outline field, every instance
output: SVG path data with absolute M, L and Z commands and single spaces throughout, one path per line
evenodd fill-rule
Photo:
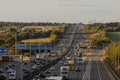
M 23 40 L 20 42 L 27 43 L 51 43 L 52 39 L 50 38 L 42 38 L 38 39 L 31 39 Z
M 24 25 L 23 30 L 31 29 L 35 29 L 39 30 L 39 29 L 44 31 L 49 30 L 57 30 L 61 32 L 63 32 L 65 27 L 67 27 L 65 25 L 62 25 L 58 26 L 25 26 Z
M 41 28 L 41 29 L 44 28 L 50 29 L 55 28 L 56 29 L 60 26 L 26 26 L 24 27 L 25 29 L 34 28 L 38 29 Z
M 120 32 L 108 32 L 107 31 L 106 36 L 110 38 L 111 40 L 116 41 L 120 40 Z
M 60 25 L 62 26 L 26 26 L 22 28 L 27 29 L 38 29 L 36 30 L 42 29 L 43 31 L 46 30 L 44 31 L 49 30 L 56 30 L 60 32 L 63 32 L 65 28 L 65 25 Z M 23 40 L 20 42 L 27 43 L 50 43 L 54 40 L 56 40 L 54 39 L 58 36 L 55 34 L 51 34 L 48 38 L 44 38 L 32 39 Z
M 23 40 L 20 42 L 27 43 L 50 43 L 56 39 L 57 35 L 55 34 L 51 34 L 50 37 L 46 38 L 31 39 Z

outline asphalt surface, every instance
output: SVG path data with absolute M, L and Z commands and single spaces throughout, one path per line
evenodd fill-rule
M 50 74 L 46 74 L 45 72 L 45 74 L 47 77 L 55 75 L 60 76 L 60 67 L 62 66 L 66 66 L 67 64 L 66 57 L 71 57 L 71 61 L 72 60 L 77 57 L 77 56 L 79 52 L 78 50 L 82 51 L 83 58 L 84 62 L 83 64 L 76 64 L 76 66 L 79 66 L 81 70 L 80 72 L 74 71 L 70 71 L 69 76 L 69 80 L 113 80 L 114 78 L 107 68 L 106 67 L 104 63 L 102 62 L 101 58 L 102 52 L 103 54 L 102 50 L 97 50 L 99 51 L 93 50 L 92 49 L 90 54 L 89 54 L 85 51 L 87 50 L 79 47 L 83 46 L 87 44 L 86 41 L 87 40 L 83 38 L 86 38 L 86 35 L 84 34 L 78 34 L 80 31 L 80 33 L 84 32 L 83 27 L 82 25 L 73 25 L 69 27 L 60 41 L 58 45 L 56 45 L 54 49 L 56 50 L 54 51 L 62 50 L 63 52 L 63 54 L 66 50 L 65 46 L 66 47 L 69 46 L 72 41 L 73 41 L 73 43 L 71 47 L 69 52 L 68 53 L 64 58 L 63 56 L 63 59 L 56 64 L 57 65 L 51 66 L 55 68 L 55 70 L 46 69 L 49 70 L 50 70 Z M 17 65 L 15 67 L 15 69 L 17 73 L 16 76 L 17 74 L 17 79 L 21 78 L 20 77 L 20 69 L 21 65 L 20 67 L 20 62 L 16 62 L 13 64 Z M 34 64 L 36 63 L 32 63 L 28 61 L 27 63 L 29 64 L 29 65 L 25 65 L 22 67 L 26 67 L 28 69 L 32 68 L 31 67 L 30 65 L 35 65 Z M 78 33 L 76 34 L 68 34 L 66 33 L 71 33 L 69 32 Z M 28 75 L 23 72 L 23 76 Z M 43 66 L 45 65 L 40 64 Z M 62 47 L 61 45 L 62 43 Z M 40 65 L 39 67 L 41 67 Z
M 84 63 L 82 64 L 78 64 L 75 66 L 79 66 L 81 70 L 81 72 L 71 71 L 70 70 L 69 76 L 69 80 L 114 80 L 114 78 L 107 68 L 106 67 L 104 63 L 103 63 L 101 59 L 101 57 L 102 53 L 103 55 L 102 50 L 96 50 L 98 51 L 94 50 L 91 50 L 91 53 L 88 54 L 84 49 L 81 49 L 83 52 Z M 77 34 L 76 36 L 75 34 L 73 45 L 75 47 L 78 43 L 85 44 L 85 40 L 84 40 L 80 37 L 85 37 L 85 35 L 81 34 Z M 64 59 L 67 57 L 64 57 L 63 61 L 62 59 L 60 63 L 58 63 L 54 66 L 56 69 L 57 70 L 53 70 L 55 71 L 51 73 L 58 74 L 59 77 L 60 75 L 60 67 L 66 65 L 63 63 L 67 63 L 66 62 Z M 72 47 L 66 56 L 70 56 L 71 58 L 72 61 L 72 58 L 75 58 L 74 54 L 75 52 L 74 47 L 73 49 Z M 77 28 L 77 32 L 82 32 L 83 30 L 82 26 L 80 26 Z M 88 56 L 84 56 L 84 54 L 86 55 Z M 79 47 L 82 45 L 78 46 Z

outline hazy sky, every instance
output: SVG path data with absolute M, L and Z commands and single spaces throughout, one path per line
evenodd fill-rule
M 0 0 L 0 21 L 7 21 L 24 22 L 91 22 L 108 21 L 106 22 L 113 21 L 120 21 L 120 0 Z

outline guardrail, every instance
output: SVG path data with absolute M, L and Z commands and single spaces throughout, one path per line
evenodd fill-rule
M 120 80 L 120 78 L 118 76 L 111 67 L 112 66 L 108 63 L 109 62 L 105 60 L 104 62 L 107 67 L 113 75 L 114 76 L 116 80 Z

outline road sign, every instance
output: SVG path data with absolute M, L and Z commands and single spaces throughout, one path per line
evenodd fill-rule
M 17 44 L 16 48 L 19 50 L 27 50 L 34 49 L 32 50 L 45 49 L 49 49 L 47 50 L 51 49 L 51 45 L 38 45 L 40 44 L 35 45 L 31 44 L 32 45 L 28 44 L 30 45 L 22 44 Z
M 0 48 L 0 54 L 7 54 L 7 50 L 9 49 L 5 48 Z
M 51 49 L 51 46 L 49 45 L 31 45 L 31 49 Z
M 27 45 L 25 44 L 17 44 L 16 47 L 18 50 L 26 50 L 27 49 Z

